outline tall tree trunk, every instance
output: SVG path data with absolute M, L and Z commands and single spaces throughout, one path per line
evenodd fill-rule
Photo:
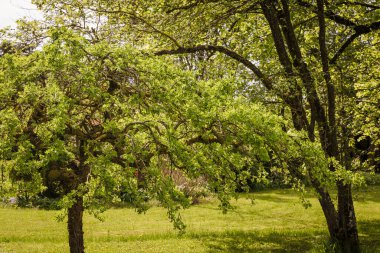
M 330 157 L 334 157 L 338 160 L 339 153 L 337 140 L 336 109 L 335 101 L 336 97 L 335 92 L 335 88 L 330 75 L 328 52 L 326 40 L 325 5 L 326 4 L 325 0 L 317 0 L 317 9 L 319 28 L 319 41 L 323 74 L 326 83 L 328 102 L 328 120 L 329 128 L 326 144 L 326 154 Z M 336 240 L 338 245 L 338 251 L 348 253 L 355 253 L 360 252 L 359 242 L 356 219 L 352 197 L 351 186 L 350 184 L 346 184 L 341 180 L 337 180 L 338 200 L 338 215 L 337 219 L 338 225 L 338 229 L 337 234 L 331 237 Z M 348 148 L 347 135 L 347 129 L 343 125 L 343 146 L 340 150 L 344 157 L 345 158 L 340 160 L 347 170 L 351 170 L 351 162 L 347 153 Z
M 338 150 L 335 113 L 335 93 L 329 70 L 325 33 L 326 33 L 324 17 L 324 0 L 318 0 L 319 41 L 323 71 L 323 76 L 326 82 L 328 99 L 328 118 L 318 95 L 312 74 L 303 58 L 291 20 L 290 9 L 286 0 L 268 0 L 261 3 L 263 13 L 270 27 L 279 60 L 289 78 L 294 75 L 293 66 L 297 71 L 306 91 L 306 98 L 309 103 L 311 111 L 311 116 L 310 125 L 313 126 L 314 119 L 317 122 L 320 142 L 327 157 L 333 157 L 338 159 L 339 150 Z M 338 246 L 338 250 L 342 252 L 355 253 L 359 252 L 359 242 L 355 216 L 350 185 L 346 185 L 339 181 L 337 182 L 338 194 L 338 208 L 336 209 L 328 192 L 320 185 L 318 181 L 312 179 L 312 184 L 319 194 L 319 201 L 325 216 L 331 238 Z M 292 110 L 292 114 L 297 112 L 298 116 L 292 115 L 294 125 L 297 130 L 301 129 L 299 123 L 308 123 L 294 120 L 302 117 L 301 110 Z M 313 135 L 311 134 L 314 130 L 307 125 L 303 125 L 302 129 L 310 129 L 309 134 L 310 140 L 314 141 Z M 286 96 L 284 100 L 291 109 L 295 107 L 289 101 L 290 96 Z M 331 165 L 330 169 L 335 170 L 334 166 Z
M 83 228 L 83 209 L 84 211 L 83 202 L 83 196 L 82 198 L 81 196 L 76 198 L 76 202 L 68 209 L 68 225 L 69 239 L 70 253 L 84 253 L 84 249 Z

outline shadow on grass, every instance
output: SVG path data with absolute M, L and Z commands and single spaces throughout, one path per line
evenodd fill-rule
M 257 194 L 256 196 L 255 194 L 253 200 L 256 201 L 256 200 L 263 201 L 271 202 L 288 204 L 289 203 L 293 203 L 299 200 L 300 195 L 290 195 L 286 196 L 278 194 L 260 194 L 262 195 Z
M 363 247 L 363 252 L 369 252 L 367 253 L 374 252 L 380 252 L 380 220 L 368 220 L 366 221 L 362 221 L 358 222 L 358 226 L 360 238 L 360 241 Z
M 375 202 L 380 202 L 380 197 L 379 199 L 380 193 L 380 185 L 376 185 L 374 186 L 364 187 L 359 189 L 359 190 L 354 191 L 353 197 L 354 199 L 354 201 L 361 202 L 366 202 L 370 201 Z
M 284 252 L 306 252 L 310 251 L 315 252 L 326 252 L 327 245 L 329 240 L 327 231 L 316 230 L 312 231 L 288 231 L 274 232 L 246 231 L 233 231 L 217 233 L 205 233 L 186 235 L 189 237 L 198 241 L 207 247 L 209 252 L 244 252 L 248 253 L 259 252 L 273 252 L 277 253 Z M 363 253 L 380 252 L 380 220 L 373 220 L 371 221 L 363 221 L 359 222 L 360 239 Z
M 195 238 L 209 248 L 208 252 L 279 252 L 305 252 L 314 248 L 316 243 L 322 243 L 327 240 L 327 235 L 322 232 L 306 233 L 282 232 L 272 232 L 268 233 L 235 231 L 231 232 L 203 235 L 193 235 Z

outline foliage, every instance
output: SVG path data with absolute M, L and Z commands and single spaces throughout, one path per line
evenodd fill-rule
M 296 1 L 277 0 L 263 1 L 106 1 L 102 0 L 80 1 L 34 0 L 46 14 L 43 23 L 20 22 L 20 31 L 38 31 L 34 37 L 16 33 L 2 43 L 1 97 L 4 101 L 1 105 L 3 148 L 2 159 L 12 180 L 23 182 L 25 191 L 35 194 L 43 189 L 61 197 L 63 206 L 70 207 L 83 197 L 89 210 L 102 210 L 110 203 L 120 201 L 120 194 L 133 202 L 141 213 L 147 209 L 146 201 L 156 197 L 167 208 L 169 217 L 179 229 L 185 227 L 175 213 L 189 201 L 162 170 L 181 171 L 190 179 L 205 177 L 209 187 L 218 193 L 221 208 L 226 211 L 238 187 L 246 191 L 250 182 L 267 182 L 268 170 L 281 174 L 286 182 L 302 192 L 308 182 L 317 193 L 326 218 L 331 237 L 350 253 L 360 251 L 351 187 L 364 181 L 356 172 L 367 165 L 354 149 L 356 141 L 366 137 L 372 140 L 371 149 L 366 150 L 372 157 L 370 163 L 377 160 L 378 144 L 377 85 L 378 71 L 372 67 L 380 55 L 373 48 L 378 45 L 379 7 L 371 1 L 358 2 Z M 334 203 L 330 190 L 334 185 L 338 192 L 338 206 Z M 30 48 L 22 44 L 23 37 L 34 42 Z
M 171 180 L 160 173 L 158 166 L 146 165 L 146 185 L 143 192 L 138 191 L 135 175 L 138 160 L 156 150 L 161 149 L 161 140 L 157 139 L 162 130 L 156 125 L 165 125 L 164 121 L 158 124 L 158 119 L 165 120 L 160 103 L 166 97 L 164 92 L 158 92 L 166 82 L 174 86 L 184 76 L 168 71 L 164 76 L 158 67 L 169 68 L 163 64 L 138 54 L 128 47 L 120 48 L 112 48 L 104 44 L 90 45 L 84 38 L 65 28 L 53 28 L 46 33 L 51 38 L 41 48 L 30 54 L 6 54 L 1 57 L 1 111 L 2 161 L 12 180 L 19 183 L 20 190 L 32 195 L 38 194 L 47 188 L 56 195 L 63 197 L 61 203 L 63 207 L 70 207 L 75 196 L 86 195 L 86 204 L 89 209 L 103 209 L 109 202 L 120 201 L 115 193 L 122 188 L 137 196 L 133 203 L 144 212 L 142 195 L 147 195 L 151 198 L 157 198 L 168 207 L 171 220 L 177 220 L 172 212 L 178 209 L 176 202 L 186 204 L 186 200 L 172 185 Z M 117 91 L 113 92 L 112 82 L 117 82 Z M 160 138 L 165 139 L 165 133 Z
M 104 210 L 109 204 L 119 202 L 121 193 L 143 213 L 147 208 L 146 201 L 153 198 L 160 200 L 169 210 L 171 220 L 180 222 L 172 212 L 178 210 L 177 201 L 186 205 L 187 201 L 174 185 L 171 179 L 161 172 L 167 165 L 171 169 L 183 171 L 189 178 L 206 177 L 209 187 L 218 192 L 223 210 L 229 207 L 228 201 L 239 184 L 246 185 L 248 180 L 260 181 L 265 179 L 266 173 L 263 165 L 275 158 L 279 160 L 278 170 L 291 179 L 291 170 L 302 174 L 313 173 L 315 177 L 323 178 L 327 186 L 332 174 L 325 170 L 324 156 L 317 144 L 309 142 L 303 133 L 284 132 L 282 128 L 288 124 L 265 109 L 262 105 L 251 103 L 249 99 L 236 95 L 231 79 L 197 81 L 188 73 L 178 70 L 172 65 L 135 51 L 127 45 L 117 46 L 102 42 L 93 44 L 73 30 L 63 27 L 47 30 L 49 39 L 40 49 L 28 54 L 6 54 L 1 58 L 2 64 L 1 76 L 3 159 L 13 180 L 25 186 L 25 191 L 33 195 L 45 190 L 62 197 L 61 203 L 62 207 L 71 207 L 76 196 L 84 196 L 88 210 Z M 143 186 L 140 188 L 136 172 L 144 175 Z M 250 172 L 253 168 L 257 172 L 253 179 Z M 296 180 L 293 185 L 301 183 Z M 293 164 L 288 161 L 299 161 Z

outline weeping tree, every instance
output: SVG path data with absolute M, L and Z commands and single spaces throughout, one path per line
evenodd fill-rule
M 319 143 L 326 157 L 331 162 L 326 166 L 336 176 L 335 184 L 338 194 L 338 204 L 334 203 L 329 190 L 323 184 L 325 179 L 309 175 L 309 179 L 318 196 L 332 241 L 344 252 L 360 252 L 355 212 L 351 193 L 352 177 L 360 168 L 352 152 L 352 144 L 356 135 L 363 134 L 378 142 L 378 131 L 372 131 L 367 126 L 376 125 L 377 117 L 370 109 L 371 116 L 362 121 L 355 119 L 355 115 L 361 117 L 363 111 L 378 104 L 377 99 L 362 99 L 373 90 L 378 73 L 372 67 L 379 57 L 375 50 L 378 46 L 379 14 L 380 6 L 374 1 L 313 1 L 291 0 L 247 1 L 241 0 L 221 1 L 104 1 L 100 0 L 88 2 L 76 1 L 65 2 L 36 0 L 37 4 L 48 13 L 51 21 L 58 16 L 67 25 L 87 32 L 88 37 L 122 43 L 127 41 L 158 56 L 173 55 L 179 65 L 195 71 L 199 79 L 234 77 L 238 86 L 236 92 L 254 100 L 263 101 L 271 110 L 278 111 L 284 118 L 292 121 L 292 129 L 306 132 L 310 141 Z
M 63 27 L 47 29 L 45 33 L 47 40 L 32 52 L 26 54 L 16 49 L 11 53 L 4 52 L 1 57 L 0 81 L 1 89 L 1 161 L 7 170 L 12 181 L 27 184 L 29 194 L 36 194 L 48 188 L 60 197 L 61 208 L 67 209 L 70 252 L 84 252 L 82 220 L 84 208 L 96 214 L 115 202 L 120 202 L 120 195 L 128 195 L 128 200 L 141 212 L 145 211 L 151 198 L 158 199 L 168 210 L 168 215 L 176 228 L 183 229 L 184 225 L 176 214 L 177 210 L 188 205 L 188 200 L 175 187 L 170 177 L 161 173 L 162 156 L 169 152 L 168 140 L 169 136 L 164 127 L 171 124 L 162 108 L 168 99 L 164 91 L 186 80 L 186 76 L 177 73 L 159 61 L 154 61 L 137 53 L 127 46 L 114 49 L 105 43 L 91 45 L 84 37 Z M 144 184 L 141 188 L 135 174 L 140 171 L 144 171 Z M 144 158 L 146 163 L 140 162 Z

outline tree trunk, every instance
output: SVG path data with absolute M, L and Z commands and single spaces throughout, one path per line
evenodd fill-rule
M 84 253 L 84 249 L 83 228 L 83 209 L 84 211 L 83 202 L 83 196 L 82 198 L 81 196 L 76 198 L 76 202 L 68 209 L 68 225 L 69 239 L 70 253 Z
M 354 208 L 350 184 L 345 184 L 341 181 L 337 181 L 338 197 L 338 218 L 339 230 L 336 236 L 336 239 L 341 252 L 350 253 L 360 253 L 360 248 L 358 234 L 357 226 Z
M 331 238 L 335 238 L 336 236 L 337 231 L 339 230 L 338 227 L 339 226 L 337 217 L 338 215 L 335 209 L 335 207 L 331 198 L 328 192 L 324 191 L 323 192 L 319 192 L 320 198 L 319 196 L 319 201 L 323 211 L 325 217 L 329 232 Z
M 351 190 L 351 185 L 345 184 L 341 181 L 337 182 L 338 195 L 338 213 L 336 210 L 333 202 L 328 192 L 323 189 L 316 180 L 312 180 L 312 184 L 319 194 L 319 201 L 321 205 L 327 224 L 331 240 L 331 241 L 336 247 L 336 252 L 343 253 L 360 253 L 360 248 L 356 220 Z
M 337 158 L 340 152 L 337 141 L 336 107 L 335 102 L 336 95 L 329 71 L 328 56 L 325 33 L 326 33 L 326 27 L 324 13 L 324 0 L 317 0 L 318 11 L 319 33 L 319 41 L 323 74 L 326 84 L 328 101 L 327 110 L 327 114 L 318 94 L 315 84 L 315 79 L 302 55 L 295 31 L 291 20 L 290 9 L 286 0 L 268 0 L 260 2 L 261 9 L 269 25 L 277 53 L 278 59 L 284 70 L 288 79 L 289 93 L 279 95 L 289 107 L 291 110 L 294 128 L 298 130 L 308 130 L 310 140 L 314 142 L 314 124 L 318 123 L 318 128 L 319 140 L 327 157 L 333 157 Z M 337 210 L 327 190 L 323 188 L 319 182 L 312 178 L 312 184 L 319 194 L 319 200 L 326 219 L 331 239 L 338 247 L 337 251 L 351 253 L 355 253 L 360 252 L 358 235 L 350 185 L 346 185 L 339 181 L 337 182 L 338 194 L 338 206 Z M 306 92 L 305 96 L 310 108 L 310 124 L 305 116 L 302 100 L 304 96 L 302 90 L 296 82 L 294 77 L 299 77 Z M 331 165 L 330 169 L 334 171 L 335 167 Z M 346 168 L 350 167 L 345 164 Z

